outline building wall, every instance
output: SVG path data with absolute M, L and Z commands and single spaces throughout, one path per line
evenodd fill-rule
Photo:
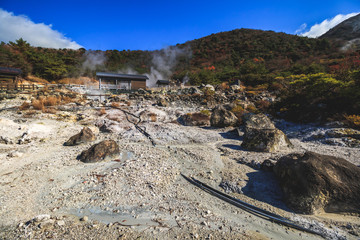
M 132 80 L 131 83 L 131 88 L 132 90 L 136 90 L 140 88 L 145 89 L 146 89 L 146 81 L 140 81 L 142 80 L 136 81 L 138 80 Z
M 17 77 L 13 75 L 5 74 L 0 73 L 0 82 L 3 83 L 16 83 L 16 79 Z
M 105 77 L 101 77 L 98 79 L 101 79 L 101 84 L 102 88 L 119 89 L 120 89 L 125 86 L 131 86 L 131 90 L 136 90 L 140 88 L 145 89 L 146 87 L 146 80 L 140 80 L 128 79 Z M 116 84 L 117 82 L 117 86 Z

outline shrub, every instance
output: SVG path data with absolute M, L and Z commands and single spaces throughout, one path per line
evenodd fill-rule
M 44 108 L 44 106 L 43 99 L 41 98 L 37 99 L 35 99 L 32 101 L 32 105 L 35 110 L 43 110 Z
M 242 122 L 242 117 L 245 112 L 244 108 L 242 106 L 238 105 L 231 109 L 231 112 L 233 112 L 237 118 L 238 118 L 240 123 Z
M 258 113 L 259 112 L 257 108 L 253 105 L 248 105 L 250 106 L 247 106 L 246 110 L 251 113 Z
M 211 115 L 211 112 L 208 110 L 201 110 L 200 113 L 204 115 L 209 116 Z
M 52 96 L 50 96 L 48 97 L 43 100 L 44 106 L 54 106 L 59 104 L 60 103 L 60 99 L 56 97 Z
M 344 116 L 348 125 L 355 128 L 359 129 L 360 127 L 360 116 L 358 115 L 346 115 Z

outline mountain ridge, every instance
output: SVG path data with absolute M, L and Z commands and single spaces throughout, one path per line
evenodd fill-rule
M 357 15 L 352 17 L 340 23 L 334 27 L 332 28 L 324 34 L 319 37 L 320 38 L 334 39 L 337 40 L 351 41 L 355 39 L 359 39 L 360 37 L 360 14 Z

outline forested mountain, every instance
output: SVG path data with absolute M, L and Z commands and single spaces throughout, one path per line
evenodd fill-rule
M 144 74 L 154 72 L 161 73 L 168 78 L 182 80 L 195 85 L 203 83 L 217 84 L 222 83 L 226 85 L 239 80 L 250 89 L 256 89 L 269 90 L 278 95 L 280 101 L 274 106 L 274 110 L 281 114 L 287 115 L 289 119 L 298 120 L 302 118 L 314 119 L 317 115 L 324 117 L 346 114 L 354 114 L 360 112 L 360 52 L 349 48 L 345 51 L 340 41 L 325 38 L 314 39 L 270 31 L 266 31 L 246 29 L 239 29 L 231 31 L 219 33 L 160 50 L 152 51 L 109 50 L 105 51 L 57 49 L 51 49 L 31 46 L 21 38 L 15 42 L 1 43 L 0 48 L 0 66 L 22 68 L 24 79 L 30 74 L 54 82 L 66 77 L 94 76 L 96 71 L 106 71 Z
M 193 83 L 206 82 L 219 82 L 242 78 L 249 74 L 267 74 L 271 73 L 280 74 L 285 72 L 294 73 L 311 73 L 328 70 L 329 63 L 326 59 L 342 58 L 336 50 L 337 46 L 325 39 L 313 39 L 269 31 L 245 29 L 238 29 L 227 32 L 222 32 L 174 46 L 172 49 L 186 49 L 190 54 L 179 55 L 170 70 L 174 73 L 174 78 L 181 78 L 188 74 Z M 1 43 L 0 50 L 0 65 L 4 66 L 22 68 L 24 75 L 31 74 L 51 81 L 55 81 L 65 77 L 77 77 L 81 75 L 92 76 L 96 70 L 109 71 L 121 71 L 125 69 L 129 69 L 142 74 L 150 71 L 154 64 L 153 59 L 154 55 L 161 55 L 163 50 L 155 51 L 133 51 L 127 50 L 87 51 L 83 49 L 76 50 L 62 49 L 50 49 L 38 47 L 32 47 L 25 41 L 20 39 L 15 42 Z M 103 58 L 100 62 L 96 59 L 92 62 L 91 58 Z

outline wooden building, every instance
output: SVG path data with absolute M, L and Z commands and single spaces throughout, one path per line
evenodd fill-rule
M 22 72 L 20 69 L 4 67 L 0 67 L 0 83 L 13 84 L 17 84 L 18 82 L 19 77 Z
M 146 87 L 146 81 L 148 77 L 144 75 L 122 74 L 113 73 L 107 72 L 98 72 L 97 71 L 96 76 L 99 81 L 99 89 L 120 90 L 136 90 L 140 88 L 145 89 Z
M 156 83 L 158 87 L 166 87 L 170 85 L 170 81 L 168 80 L 158 80 Z

